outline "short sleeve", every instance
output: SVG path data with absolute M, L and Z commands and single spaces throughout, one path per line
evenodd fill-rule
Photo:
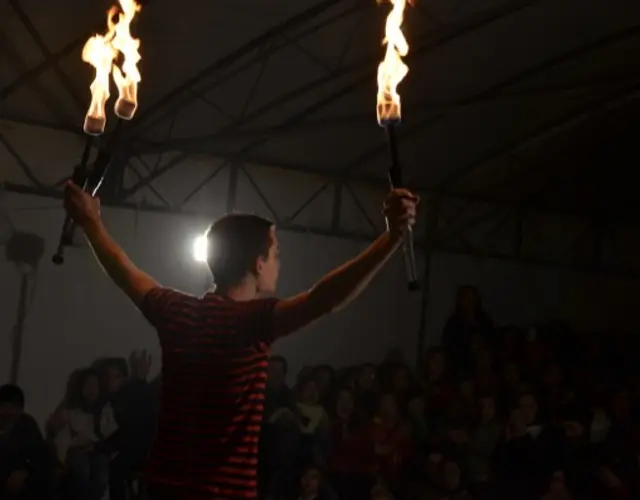
M 172 319 L 187 303 L 193 299 L 193 296 L 171 289 L 162 287 L 158 287 L 149 291 L 144 298 L 142 304 L 141 311 L 147 320 L 156 328 L 161 328 L 169 323 Z
M 238 327 L 241 334 L 251 341 L 255 341 L 269 345 L 274 341 L 274 310 L 278 300 L 274 298 L 269 298 L 236 303 L 236 307 L 238 307 L 239 321 Z

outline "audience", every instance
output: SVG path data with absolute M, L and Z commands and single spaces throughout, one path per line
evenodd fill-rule
M 303 368 L 290 389 L 287 359 L 277 355 L 270 358 L 261 445 L 260 472 L 261 497 L 268 500 L 358 500 L 362 499 L 455 500 L 529 499 L 534 500 L 628 500 L 640 498 L 640 366 L 637 362 L 637 339 L 615 336 L 579 335 L 560 322 L 526 329 L 512 326 L 495 329 L 476 288 L 464 285 L 460 290 L 443 334 L 443 345 L 429 347 L 415 371 L 395 349 L 378 366 L 371 363 L 339 369 L 326 365 Z M 43 439 L 33 419 L 24 413 L 24 396 L 17 386 L 0 387 L 0 499 L 138 500 L 143 498 L 143 465 L 153 438 L 159 379 L 148 384 L 150 356 L 134 353 L 128 363 L 123 359 L 105 359 L 70 376 L 67 394 L 47 425 L 47 442 Z

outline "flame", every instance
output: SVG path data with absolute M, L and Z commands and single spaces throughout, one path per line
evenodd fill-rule
M 407 0 L 387 0 L 392 4 L 392 8 L 386 20 L 384 43 L 386 47 L 385 57 L 378 67 L 377 80 L 378 84 L 377 103 L 377 115 L 378 123 L 382 125 L 387 122 L 400 120 L 401 116 L 401 103 L 400 96 L 397 91 L 398 86 L 408 73 L 409 69 L 402 59 L 409 53 L 409 45 L 401 29 Z
M 119 97 L 115 105 L 115 113 L 119 118 L 130 120 L 133 116 L 137 108 L 137 91 L 141 76 L 136 64 L 142 59 L 139 52 L 140 40 L 132 37 L 130 31 L 130 25 L 136 14 L 142 7 L 134 0 L 120 0 L 121 12 L 115 30 L 115 35 L 112 43 L 113 47 L 123 54 L 122 70 L 117 66 L 113 66 L 113 78 L 119 92 Z
M 95 35 L 88 39 L 82 50 L 82 60 L 92 65 L 95 69 L 95 77 L 90 87 L 91 95 L 91 102 L 85 118 L 84 131 L 92 135 L 99 135 L 104 131 L 106 123 L 105 105 L 110 96 L 109 85 L 109 77 L 113 63 L 118 53 L 112 44 L 116 27 L 112 20 L 117 11 L 117 7 L 112 7 L 108 13 L 107 18 L 108 30 L 105 35 Z
M 105 107 L 110 95 L 110 85 L 109 76 L 113 71 L 113 77 L 119 92 L 119 96 L 115 106 L 115 114 L 123 119 L 131 119 L 137 108 L 137 88 L 141 78 L 137 66 L 141 58 L 138 50 L 140 46 L 140 40 L 132 37 L 130 33 L 130 25 L 136 13 L 140 11 L 140 5 L 134 0 L 119 0 L 121 9 L 112 6 L 107 15 L 107 33 L 103 35 L 95 35 L 88 39 L 82 51 L 82 60 L 92 65 L 95 69 L 95 77 L 90 87 L 91 95 L 91 102 L 85 118 L 84 131 L 89 134 L 96 135 L 103 133 L 106 125 L 106 118 Z M 122 70 L 115 63 L 119 52 L 123 54 Z M 116 15 L 118 20 L 114 22 Z

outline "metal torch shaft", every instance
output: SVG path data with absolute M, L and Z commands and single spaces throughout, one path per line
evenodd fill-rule
M 420 289 L 415 257 L 413 229 L 408 225 L 403 231 L 403 254 L 408 283 L 408 289 L 411 291 L 416 291 Z M 385 125 L 388 141 L 391 160 L 391 165 L 388 172 L 389 181 L 392 189 L 403 187 L 402 172 L 402 168 L 399 159 L 395 129 L 393 122 Z
M 88 171 L 87 164 L 94 137 L 88 137 L 85 146 L 80 165 L 74 168 L 74 173 L 71 180 L 77 185 L 82 187 L 82 190 L 90 192 L 91 196 L 95 197 L 105 177 L 111 158 L 111 148 L 117 143 L 121 121 L 122 120 L 118 120 L 111 139 L 109 148 L 100 151 L 92 167 L 91 171 Z M 59 242 L 56 253 L 52 256 L 52 262 L 57 265 L 64 264 L 65 255 L 65 249 L 73 244 L 73 240 L 76 228 L 76 224 L 70 216 L 66 214 L 60 236 Z

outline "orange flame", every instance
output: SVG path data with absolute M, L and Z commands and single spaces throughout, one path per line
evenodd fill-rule
M 82 60 L 92 65 L 95 69 L 95 77 L 90 87 L 91 95 L 91 102 L 85 118 L 84 127 L 85 134 L 98 135 L 104 132 L 106 122 L 105 105 L 110 96 L 109 79 L 113 63 L 118 53 L 112 44 L 115 33 L 115 25 L 112 20 L 117 11 L 117 7 L 112 7 L 107 15 L 108 32 L 104 35 L 95 35 L 88 39 L 83 48 L 82 55 Z
M 91 102 L 85 118 L 84 127 L 85 133 L 92 135 L 99 135 L 104 132 L 106 125 L 106 118 L 105 107 L 110 95 L 110 83 L 109 76 L 112 72 L 119 94 L 115 109 L 116 115 L 123 119 L 131 119 L 137 108 L 137 87 L 140 80 L 140 74 L 137 68 L 137 64 L 141 58 L 138 51 L 140 44 L 139 40 L 132 37 L 130 33 L 130 25 L 136 13 L 140 10 L 140 6 L 133 0 L 119 0 L 121 10 L 114 6 L 109 11 L 107 15 L 107 33 L 103 35 L 95 35 L 88 39 L 82 51 L 82 60 L 92 65 L 95 69 L 95 77 L 90 87 L 91 95 Z M 124 55 L 124 61 L 121 69 L 114 64 L 119 52 Z M 118 22 L 112 21 L 117 14 Z
M 387 122 L 400 120 L 401 116 L 401 103 L 400 96 L 397 91 L 398 86 L 408 73 L 409 69 L 402 59 L 409 53 L 409 45 L 401 29 L 407 0 L 387 0 L 392 4 L 392 8 L 386 20 L 384 43 L 386 47 L 385 57 L 378 67 L 377 80 L 378 85 L 377 102 L 377 115 L 378 123 L 382 125 Z
M 122 119 L 131 120 L 137 108 L 137 91 L 141 76 L 138 70 L 137 65 L 141 58 L 139 52 L 140 40 L 132 37 L 130 33 L 130 25 L 136 14 L 142 7 L 133 0 L 120 0 L 121 10 L 113 41 L 113 47 L 123 54 L 124 58 L 121 70 L 118 66 L 113 66 L 113 77 L 119 92 L 119 96 L 114 109 L 116 115 Z

